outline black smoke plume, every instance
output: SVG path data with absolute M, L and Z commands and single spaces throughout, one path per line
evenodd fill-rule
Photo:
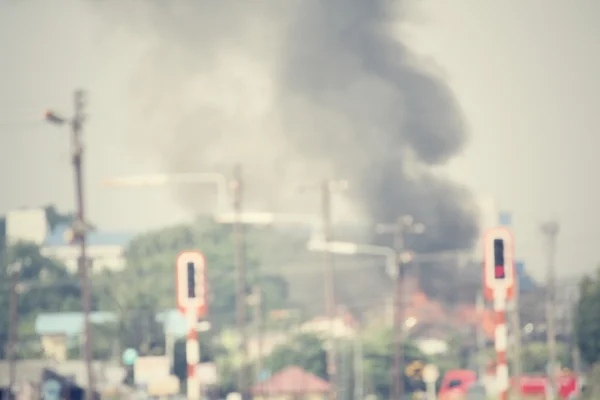
M 355 213 L 374 221 L 392 221 L 400 214 L 412 214 L 427 225 L 426 246 L 429 250 L 468 248 L 478 232 L 474 201 L 465 189 L 436 175 L 432 168 L 444 164 L 465 147 L 467 130 L 456 99 L 446 83 L 429 71 L 390 28 L 405 21 L 409 12 L 406 1 L 362 0 L 268 0 L 260 1 L 207 0 L 135 1 L 104 1 L 93 6 L 120 41 L 130 43 L 140 55 L 129 93 L 137 142 L 147 143 L 161 157 L 168 171 L 204 171 L 241 162 L 247 175 L 248 200 L 253 206 L 290 212 L 303 207 L 318 212 L 317 197 L 298 192 L 297 188 L 333 176 L 350 180 Z M 199 205 L 198 193 L 185 192 L 188 204 Z

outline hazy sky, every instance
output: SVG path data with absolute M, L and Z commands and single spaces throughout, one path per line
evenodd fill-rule
M 600 6 L 596 1 L 519 1 L 442 0 L 421 2 L 413 24 L 403 30 L 416 51 L 431 60 L 455 90 L 473 134 L 465 153 L 440 170 L 472 188 L 475 193 L 494 197 L 503 209 L 512 211 L 519 254 L 537 277 L 543 272 L 542 248 L 538 226 L 543 219 L 556 216 L 561 223 L 558 261 L 562 275 L 591 269 L 600 259 L 595 249 L 600 240 L 599 218 L 600 191 L 593 172 L 600 166 L 596 153 L 600 145 L 600 118 L 594 111 L 600 110 L 600 55 L 598 18 Z M 54 203 L 65 210 L 73 206 L 68 131 L 37 122 L 48 106 L 70 113 L 72 90 L 78 86 L 90 90 L 89 122 L 86 128 L 86 166 L 89 214 L 93 222 L 107 229 L 141 229 L 183 219 L 187 215 L 173 200 L 169 190 L 115 191 L 100 187 L 100 179 L 116 175 L 160 171 L 159 155 L 147 149 L 132 150 L 131 128 L 121 96 L 133 69 L 131 49 L 120 42 L 118 33 L 106 37 L 101 18 L 94 17 L 87 3 L 73 0 L 0 0 L 0 213 L 16 207 Z

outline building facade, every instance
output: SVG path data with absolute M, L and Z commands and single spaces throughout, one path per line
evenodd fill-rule
M 47 219 L 45 210 L 42 208 L 26 208 L 9 211 L 6 215 L 6 236 L 7 244 L 15 243 L 20 241 L 31 242 L 39 246 L 43 245 L 50 231 L 49 225 Z
M 126 247 L 134 235 L 129 233 L 117 232 L 93 231 L 88 234 L 88 257 L 92 260 L 93 266 L 92 271 L 97 272 L 104 270 L 120 270 L 124 268 L 125 264 L 125 251 Z M 79 254 L 79 248 L 70 242 L 68 225 L 61 225 L 56 227 L 47 237 L 41 250 L 42 254 L 47 257 L 52 258 L 64 264 L 70 272 L 76 273 Z

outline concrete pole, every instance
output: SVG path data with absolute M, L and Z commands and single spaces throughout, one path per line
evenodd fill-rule
M 234 228 L 235 242 L 236 268 L 236 285 L 237 289 L 236 304 L 236 318 L 237 330 L 241 336 L 240 347 L 240 352 L 242 361 L 238 375 L 238 389 L 241 394 L 245 395 L 247 389 L 246 384 L 246 352 L 247 348 L 246 327 L 246 306 L 247 296 L 245 262 L 245 241 L 244 228 L 241 219 L 243 195 L 243 190 L 242 171 L 240 165 L 236 165 L 234 170 L 233 191 L 233 204 L 235 216 Z
M 364 364 L 363 366 L 364 357 L 363 352 L 362 337 L 360 329 L 357 329 L 356 335 L 354 339 L 354 396 L 355 400 L 362 400 L 364 397 Z
M 557 379 L 556 372 L 557 366 L 556 323 L 555 308 L 556 274 L 555 258 L 556 254 L 556 246 L 557 236 L 559 232 L 559 224 L 555 221 L 549 221 L 541 225 L 541 230 L 547 241 L 547 275 L 546 298 L 545 304 L 546 308 L 547 340 L 548 353 L 549 355 L 548 376 L 550 384 L 550 392 L 553 398 L 557 398 Z
M 404 356 L 403 352 L 404 330 L 404 308 L 403 277 L 404 273 L 400 256 L 404 250 L 404 221 L 399 218 L 397 230 L 395 236 L 395 246 L 398 257 L 397 264 L 397 270 L 395 282 L 394 320 L 394 352 L 392 392 L 393 400 L 400 400 L 404 398 Z
M 335 271 L 333 255 L 329 250 L 329 244 L 333 238 L 331 214 L 331 181 L 325 180 L 322 184 L 322 218 L 324 239 L 326 247 L 324 264 L 325 266 L 325 306 L 327 315 L 331 325 L 330 331 L 331 335 L 327 353 L 327 372 L 333 389 L 330 394 L 331 400 L 335 400 L 337 397 L 338 384 L 337 377 L 337 344 L 334 330 L 336 315 L 335 292 Z
M 479 379 L 483 380 L 486 375 L 486 363 L 484 358 L 485 354 L 486 344 L 486 340 L 482 325 L 484 312 L 485 312 L 485 305 L 482 292 L 480 290 L 477 295 L 476 301 L 476 305 L 477 319 L 476 339 L 478 351 L 477 352 L 477 359 Z
M 73 236 L 73 242 L 78 244 L 80 252 L 78 262 L 84 320 L 84 355 L 88 380 L 88 386 L 86 392 L 86 400 L 94 400 L 95 388 L 92 361 L 93 340 L 90 321 L 91 305 L 91 291 L 89 277 L 89 270 L 91 265 L 87 257 L 87 234 L 90 228 L 85 219 L 83 171 L 83 146 L 81 138 L 86 117 L 85 110 L 85 92 L 77 89 L 74 94 L 74 117 L 69 121 L 48 110 L 45 116 L 48 122 L 59 125 L 69 124 L 71 128 L 72 154 L 72 159 L 75 181 L 76 217 L 72 226 Z
M 9 331 L 8 354 L 7 354 L 9 362 L 9 393 L 14 389 L 16 382 L 17 345 L 18 341 L 18 284 L 21 267 L 21 262 L 15 262 L 9 266 L 8 272 L 10 276 L 10 287 L 9 310 Z
M 87 373 L 88 383 L 86 394 L 86 400 L 93 400 L 95 392 L 95 380 L 92 363 L 93 361 L 93 340 L 90 321 L 91 305 L 91 290 L 89 276 L 89 270 L 91 266 L 87 256 L 87 236 L 88 228 L 85 217 L 85 211 L 83 173 L 83 145 L 81 139 L 84 121 L 86 117 L 85 112 L 85 96 L 83 91 L 79 90 L 75 92 L 74 99 L 75 114 L 72 121 L 72 139 L 73 147 L 72 160 L 75 176 L 76 201 L 77 211 L 73 232 L 75 237 L 79 244 L 80 255 L 79 258 L 79 269 L 81 285 L 81 290 L 84 319 L 84 354 Z

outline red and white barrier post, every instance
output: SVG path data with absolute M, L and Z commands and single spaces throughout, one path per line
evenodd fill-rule
M 194 307 L 189 307 L 186 313 L 186 319 L 188 323 L 188 328 L 186 340 L 186 350 L 187 372 L 187 387 L 188 399 L 192 400 L 195 399 L 200 399 L 200 384 L 198 381 L 196 374 L 196 368 L 199 363 L 199 353 L 200 353 L 198 337 L 198 333 L 196 329 L 197 319 L 196 313 Z
M 197 325 L 199 318 L 205 317 L 207 313 L 206 282 L 206 270 L 205 259 L 201 252 L 193 251 L 184 251 L 177 256 L 176 263 L 176 291 L 177 305 L 181 313 L 185 315 L 188 326 L 186 345 L 187 375 L 187 392 L 189 400 L 200 400 L 201 396 L 201 392 L 200 388 L 201 384 L 196 374 L 197 367 L 200 361 L 200 351 Z
M 505 227 L 491 228 L 484 235 L 484 292 L 486 299 L 493 302 L 495 317 L 495 347 L 497 355 L 496 372 L 497 384 L 499 392 L 499 400 L 507 400 L 510 387 L 510 380 L 506 354 L 508 341 L 508 331 L 506 323 L 506 310 L 508 301 L 514 299 L 515 281 L 514 242 L 512 232 Z

